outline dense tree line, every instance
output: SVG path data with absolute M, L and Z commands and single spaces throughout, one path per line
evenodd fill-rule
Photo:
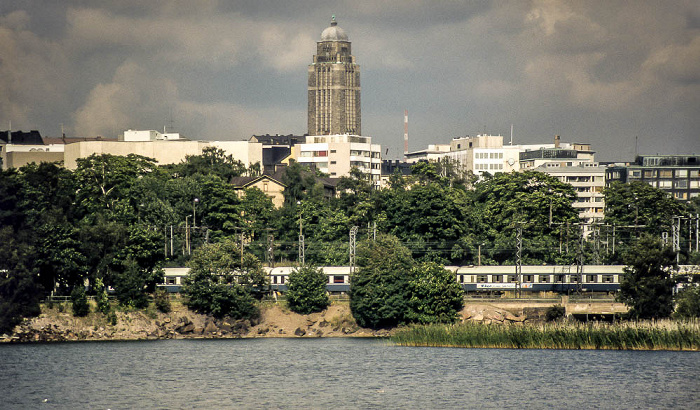
M 295 162 L 286 168 L 282 182 L 286 185 L 284 205 L 275 210 L 270 198 L 255 188 L 236 193 L 229 181 L 234 176 L 260 174 L 259 164 L 247 169 L 220 150 L 211 148 L 176 165 L 158 166 L 149 157 L 97 155 L 78 160 L 77 169 L 68 171 L 59 164 L 45 163 L 0 172 L 0 308 L 1 332 L 12 328 L 20 317 L 38 313 L 37 301 L 52 293 L 66 296 L 86 282 L 113 288 L 121 304 L 141 307 L 161 279 L 164 266 L 184 266 L 211 245 L 222 243 L 256 259 L 249 266 L 268 261 L 297 263 L 298 237 L 302 228 L 307 263 L 318 265 L 344 265 L 349 263 L 348 231 L 358 226 L 358 241 L 371 239 L 380 234 L 391 234 L 405 247 L 416 264 L 431 262 L 442 264 L 515 264 L 517 236 L 523 237 L 522 263 L 527 264 L 574 263 L 582 255 L 586 262 L 621 262 L 627 248 L 635 243 L 643 231 L 657 236 L 670 231 L 672 216 L 700 212 L 700 202 L 682 203 L 645 184 L 614 184 L 606 190 L 606 224 L 598 230 L 597 239 L 606 238 L 604 247 L 587 240 L 580 255 L 578 216 L 572 205 L 576 194 L 571 186 L 543 173 L 531 172 L 489 175 L 479 180 L 448 161 L 415 164 L 410 177 L 391 176 L 387 189 L 378 189 L 357 169 L 339 181 L 337 197 L 328 197 L 319 174 Z M 698 261 L 698 255 L 682 245 L 681 263 Z M 611 247 L 610 229 L 615 229 L 615 246 Z M 684 224 L 680 238 L 685 242 L 688 228 Z M 262 283 L 249 285 L 261 290 Z

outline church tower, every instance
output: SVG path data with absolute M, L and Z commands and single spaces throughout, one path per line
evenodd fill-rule
M 317 51 L 313 58 L 313 62 L 308 69 L 308 135 L 350 134 L 361 135 L 360 76 L 360 66 L 355 63 L 355 58 L 351 53 L 351 44 L 345 31 L 337 25 L 336 18 L 332 16 L 331 25 L 321 32 L 321 40 L 317 42 Z

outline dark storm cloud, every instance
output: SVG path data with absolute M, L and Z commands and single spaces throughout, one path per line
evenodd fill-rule
M 410 149 L 420 149 L 431 143 L 448 142 L 451 137 L 486 132 L 508 135 L 514 123 L 516 143 L 543 142 L 558 134 L 568 141 L 591 142 L 601 160 L 630 159 L 637 136 L 640 152 L 700 152 L 700 7 L 693 1 L 632 1 L 473 1 L 267 1 L 18 1 L 8 0 L 0 4 L 0 130 L 11 121 L 14 129 L 39 129 L 44 135 L 57 135 L 62 123 L 70 135 L 115 135 L 129 128 L 158 129 L 171 124 L 189 137 L 203 139 L 242 139 L 254 133 L 304 133 L 306 129 L 306 71 L 320 33 L 335 13 L 353 43 L 353 52 L 362 68 L 363 132 L 389 148 L 398 157 L 402 146 L 404 108 L 410 110 Z

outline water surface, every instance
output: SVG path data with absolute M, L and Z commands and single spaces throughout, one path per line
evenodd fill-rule
M 156 408 L 627 408 L 700 408 L 700 352 L 529 350 L 396 347 L 377 339 L 309 339 L 170 340 L 134 342 L 106 342 L 0 345 L 0 408 L 18 409 L 91 408 L 99 409 Z

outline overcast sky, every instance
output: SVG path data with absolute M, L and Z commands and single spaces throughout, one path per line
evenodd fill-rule
M 512 123 L 515 143 L 550 142 L 557 133 L 566 142 L 590 142 L 601 161 L 633 159 L 636 137 L 640 154 L 700 152 L 700 1 L 448 1 L 424 0 L 274 1 L 38 0 L 0 1 L 0 129 L 39 130 L 44 136 L 59 136 L 62 123 L 68 136 L 115 136 L 127 129 L 173 129 L 193 139 L 241 140 L 256 134 L 302 134 L 306 132 L 307 70 L 322 30 L 329 25 L 332 13 L 348 35 L 361 70 L 363 133 L 389 149 L 389 158 L 403 156 L 403 109 L 409 110 L 410 151 L 424 149 L 429 143 L 447 143 L 453 137 L 482 133 L 501 134 L 508 143 Z

